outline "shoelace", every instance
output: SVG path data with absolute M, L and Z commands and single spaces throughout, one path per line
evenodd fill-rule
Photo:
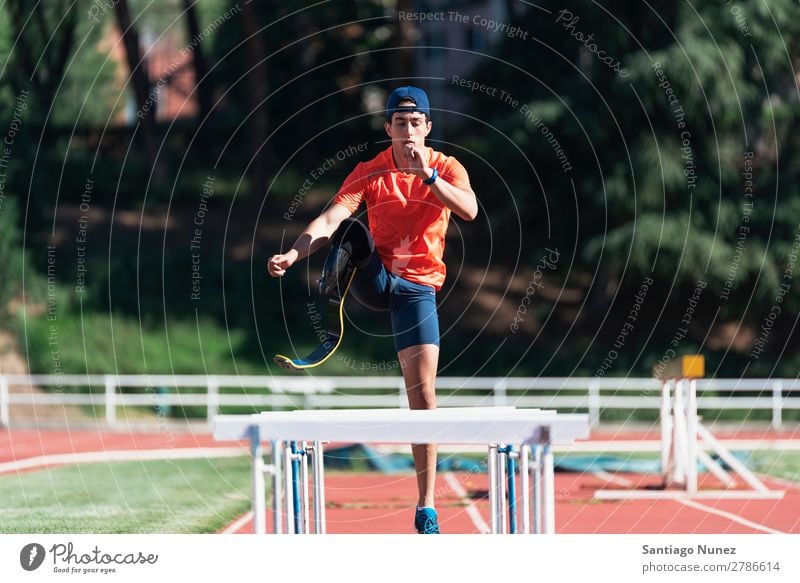
M 439 528 L 437 518 L 433 516 L 427 515 L 425 517 L 425 521 L 421 529 L 419 529 L 422 534 L 430 534 L 439 533 Z

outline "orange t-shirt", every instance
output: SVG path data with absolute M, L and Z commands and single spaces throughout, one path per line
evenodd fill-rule
M 446 235 L 451 211 L 435 196 L 421 178 L 396 169 L 391 146 L 369 161 L 359 163 L 346 179 L 333 201 L 355 213 L 362 201 L 366 201 L 369 225 L 378 253 L 385 267 L 391 272 L 412 282 L 433 286 L 438 292 L 444 283 L 446 272 L 443 256 Z M 458 188 L 471 190 L 467 173 L 463 166 L 454 158 L 428 148 L 429 157 L 428 166 L 437 169 L 440 177 Z

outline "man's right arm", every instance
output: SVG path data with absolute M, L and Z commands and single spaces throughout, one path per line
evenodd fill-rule
M 309 224 L 293 245 L 291 249 L 285 253 L 274 255 L 268 259 L 268 273 L 274 277 L 282 277 L 288 268 L 298 260 L 302 259 L 315 252 L 328 241 L 343 220 L 350 217 L 352 213 L 349 209 L 339 203 L 334 203 Z

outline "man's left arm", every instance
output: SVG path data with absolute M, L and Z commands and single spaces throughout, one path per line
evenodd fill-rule
M 429 186 L 432 192 L 444 205 L 461 218 L 467 221 L 472 221 L 477 217 L 478 209 L 477 200 L 474 192 L 470 189 L 461 188 L 450 183 L 442 176 L 438 175 L 434 182 Z M 406 151 L 406 158 L 409 163 L 409 169 L 423 180 L 429 180 L 433 175 L 434 169 L 427 166 L 425 151 L 410 146 Z
M 471 221 L 476 218 L 478 211 L 478 207 L 476 197 L 472 190 L 463 189 L 449 183 L 439 174 L 436 179 L 430 186 L 431 191 L 442 203 L 449 208 L 461 218 L 467 221 Z M 433 169 L 427 167 L 424 172 L 425 179 L 429 179 L 433 174 Z

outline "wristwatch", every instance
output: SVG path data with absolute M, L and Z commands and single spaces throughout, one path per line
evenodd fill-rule
M 423 180 L 423 183 L 427 185 L 431 185 L 432 184 L 437 180 L 438 176 L 438 171 L 435 167 L 432 170 L 432 175 L 427 179 Z

